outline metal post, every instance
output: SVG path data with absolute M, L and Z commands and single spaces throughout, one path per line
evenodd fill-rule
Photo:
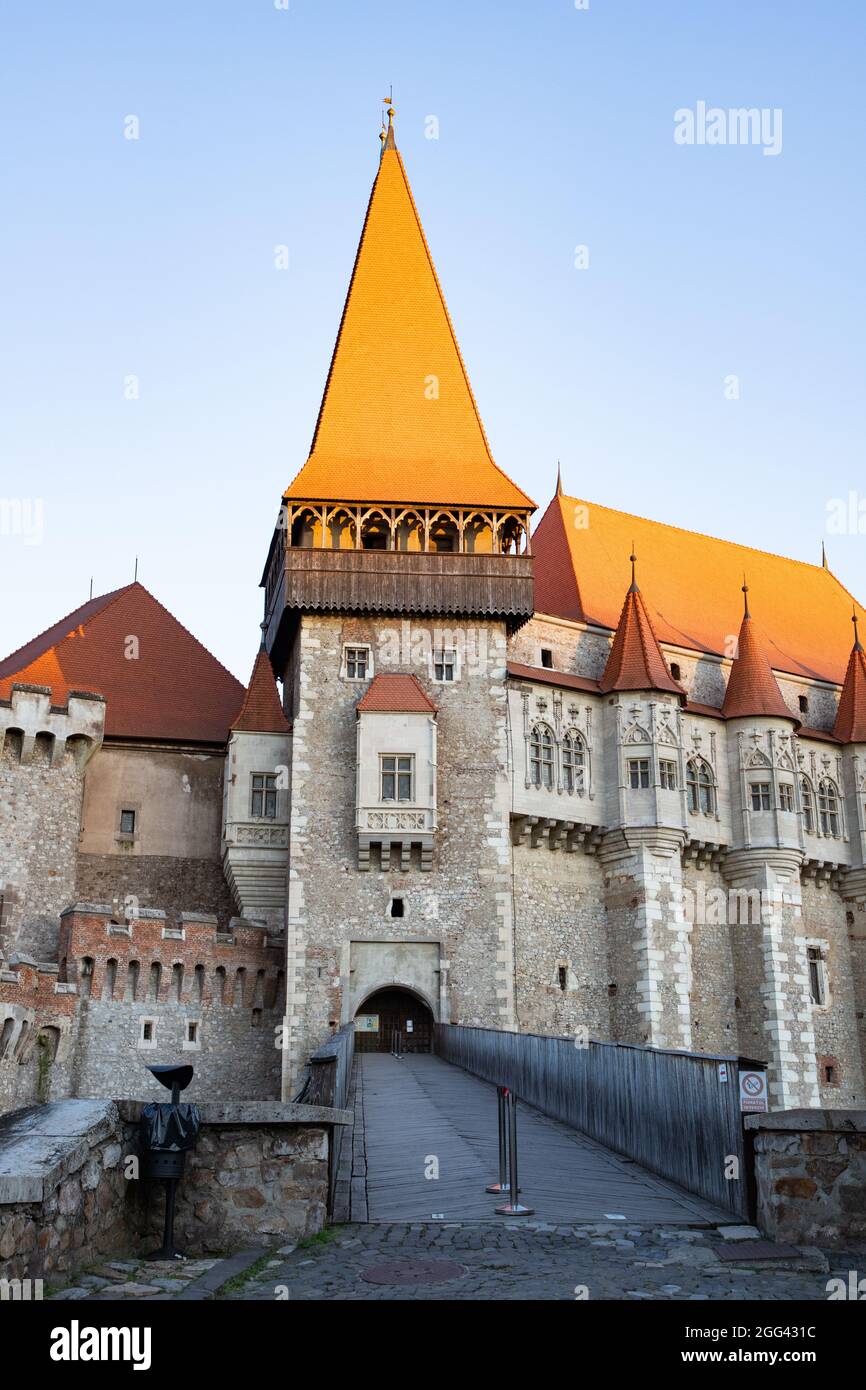
M 517 1113 L 516 1098 L 513 1093 L 509 1093 L 508 1099 L 510 1116 L 509 1135 L 509 1176 L 511 1185 L 510 1194 L 511 1200 L 505 1204 L 494 1209 L 496 1214 L 507 1216 L 519 1216 L 533 1214 L 534 1210 L 522 1205 L 519 1201 L 519 1186 L 517 1144 Z
M 510 1192 L 510 1185 L 508 1181 L 507 1162 L 507 1112 L 509 1091 L 507 1087 L 497 1086 L 498 1114 L 498 1143 L 499 1165 L 499 1181 L 486 1187 L 485 1191 L 492 1194 L 499 1195 Z

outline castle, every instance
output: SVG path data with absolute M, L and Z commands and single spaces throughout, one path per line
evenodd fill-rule
M 284 495 L 263 570 L 264 616 L 260 646 L 246 691 L 138 582 L 91 600 L 0 663 L 0 1110 L 65 1095 L 121 1097 L 157 1093 L 143 1064 L 191 1054 L 194 1098 L 292 1098 L 312 1050 L 353 1019 L 361 1047 L 427 1047 L 436 1020 L 766 1060 L 772 1108 L 866 1104 L 866 657 L 856 634 L 863 612 L 829 571 L 618 512 L 557 491 L 533 531 L 534 503 L 493 461 L 399 154 L 390 116 L 309 457 Z

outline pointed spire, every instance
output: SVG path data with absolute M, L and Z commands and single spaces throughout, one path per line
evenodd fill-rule
M 392 150 L 396 150 L 396 143 L 394 133 L 393 120 L 395 112 L 393 105 L 393 87 L 391 87 L 389 97 L 382 100 L 387 103 L 388 128 L 382 144 L 382 152 L 388 149 Z
M 866 742 L 866 654 L 859 640 L 858 617 L 855 608 L 852 618 L 854 629 L 854 643 L 849 660 L 833 730 L 833 735 L 844 743 Z
M 563 489 L 561 473 L 561 466 L 559 460 L 557 463 L 557 472 L 556 495 L 559 496 L 563 495 Z
M 743 592 L 744 598 L 744 614 L 739 633 L 736 657 L 733 661 L 722 707 L 722 715 L 727 718 L 766 716 L 799 722 L 786 705 L 760 638 L 757 634 L 750 611 L 748 598 L 749 588 L 744 576 Z
M 826 551 L 826 547 L 824 542 L 822 539 L 822 567 L 825 569 L 829 569 Z
M 288 733 L 291 727 L 284 714 L 265 644 L 265 633 L 266 623 L 261 623 L 262 633 L 260 647 L 255 660 L 249 684 L 240 711 L 231 726 L 232 731 L 267 733 Z
M 636 556 L 633 549 L 630 558 L 632 569 L 632 581 L 627 593 L 606 665 L 599 684 L 601 692 L 650 690 L 671 692 L 686 700 L 686 692 L 671 676 L 655 634 L 647 608 L 636 581 Z

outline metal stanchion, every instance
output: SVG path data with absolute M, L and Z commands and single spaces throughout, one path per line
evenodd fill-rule
M 511 1184 L 510 1193 L 512 1200 L 495 1208 L 495 1213 L 504 1216 L 519 1216 L 533 1214 L 534 1210 L 522 1205 L 519 1201 L 519 1189 L 517 1142 L 517 1113 L 516 1098 L 513 1093 L 509 1091 L 508 1098 L 509 1120 L 509 1179 Z
M 509 1091 L 507 1087 L 497 1086 L 498 1114 L 498 1143 L 499 1165 L 499 1181 L 486 1187 L 485 1191 L 495 1195 L 501 1195 L 510 1192 L 510 1185 L 508 1181 L 507 1158 L 507 1116 Z

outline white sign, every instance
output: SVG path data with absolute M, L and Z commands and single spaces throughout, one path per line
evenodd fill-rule
M 723 1062 L 718 1064 L 718 1077 L 720 1082 L 726 1083 L 728 1080 L 728 1071 L 726 1063 Z
M 379 1029 L 379 1015 L 358 1015 L 355 1020 L 356 1031 L 361 1032 L 378 1033 Z
M 755 1071 L 741 1070 L 739 1074 L 740 1090 L 740 1107 L 742 1112 L 766 1112 L 768 1108 L 767 1098 L 766 1075 L 763 1071 Z
M 413 1033 L 413 1020 L 407 1018 L 406 1023 L 406 1029 L 407 1033 Z

